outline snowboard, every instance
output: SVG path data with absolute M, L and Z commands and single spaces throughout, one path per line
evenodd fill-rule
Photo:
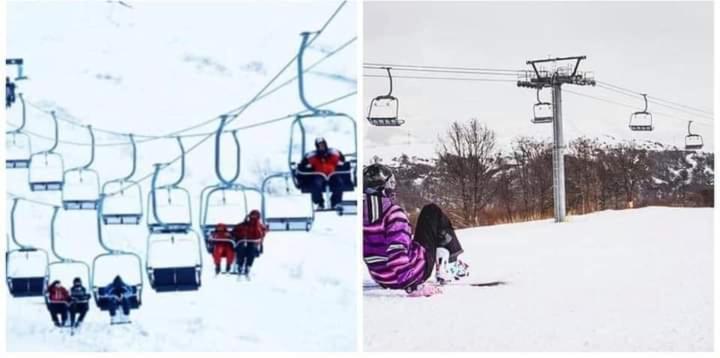
M 443 284 L 439 284 L 432 282 L 440 287 L 464 286 L 475 287 L 492 287 L 505 285 L 509 282 L 500 280 L 496 281 L 468 281 L 461 280 L 457 281 L 450 281 Z M 378 290 L 383 288 L 376 284 L 372 283 L 363 283 L 363 290 Z

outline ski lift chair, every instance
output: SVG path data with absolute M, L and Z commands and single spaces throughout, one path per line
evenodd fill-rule
M 235 170 L 231 178 L 224 178 L 221 169 L 221 139 L 227 120 L 227 116 L 222 116 L 215 137 L 215 173 L 220 183 L 206 187 L 201 191 L 200 200 L 201 205 L 199 220 L 207 251 L 211 253 L 216 242 L 228 242 L 235 248 L 236 242 L 230 239 L 217 239 L 212 237 L 212 233 L 220 223 L 225 224 L 229 231 L 232 231 L 236 223 L 242 221 L 251 210 L 248 201 L 248 193 L 255 193 L 259 199 L 257 204 L 261 207 L 262 199 L 262 194 L 260 190 L 237 183 L 241 169 L 241 148 L 236 129 L 231 132 L 236 153 Z
M 30 160 L 32 153 L 30 136 L 24 133 L 23 130 L 26 124 L 26 111 L 25 102 L 23 98 L 23 94 L 19 92 L 18 97 L 21 103 L 22 119 L 20 126 L 13 130 L 6 132 L 6 169 L 27 169 L 30 165 Z
M 322 176 L 327 181 L 331 178 L 323 173 L 303 171 L 293 159 L 295 127 L 299 128 L 300 137 L 301 158 L 309 151 L 307 147 L 306 132 L 304 121 L 313 118 L 319 118 L 326 121 L 335 120 L 344 120 L 348 121 L 352 124 L 353 138 L 353 149 L 351 153 L 343 153 L 346 157 L 346 162 L 331 175 L 341 176 L 343 185 L 342 190 L 344 192 L 354 191 L 357 183 L 355 179 L 356 177 L 354 160 L 348 158 L 354 158 L 357 154 L 357 126 L 355 120 L 350 116 L 346 114 L 318 108 L 310 104 L 305 97 L 303 69 L 303 56 L 309 40 L 310 32 L 303 32 L 301 44 L 297 58 L 298 81 L 299 97 L 301 102 L 310 114 L 297 115 L 291 126 L 290 145 L 289 143 L 288 157 L 289 171 L 292 173 L 296 187 L 304 193 L 310 193 L 309 180 L 318 176 Z M 340 203 L 338 214 L 350 212 L 349 207 L 347 211 L 343 210 L 343 203 Z M 345 201 L 344 203 L 349 205 L 353 201 Z M 329 192 L 329 185 L 325 193 Z
M 103 184 L 102 191 L 104 198 L 102 217 L 103 221 L 106 225 L 120 224 L 138 225 L 142 219 L 143 213 L 142 191 L 139 183 L 131 180 L 135 173 L 137 166 L 137 147 L 132 133 L 128 135 L 132 150 L 132 161 L 131 170 L 129 174 L 123 177 L 109 181 Z
M 150 193 L 148 210 L 151 214 L 148 219 L 149 235 L 147 240 L 146 265 L 146 270 L 151 287 L 157 292 L 163 292 L 197 290 L 201 285 L 202 260 L 200 239 L 196 232 L 192 230 L 190 196 L 188 191 L 178 186 L 184 177 L 184 162 L 181 177 L 174 183 L 161 188 L 156 187 L 158 174 L 164 165 L 156 163 Z M 182 203 L 179 206 L 182 212 L 187 207 L 187 216 L 167 223 L 161 216 L 160 202 L 166 203 L 158 198 L 158 190 L 162 193 L 167 192 L 167 204 L 162 207 L 166 208 L 171 207 L 173 201 Z M 163 252 L 171 258 L 170 263 L 163 263 L 158 258 Z M 187 253 L 191 256 L 180 256 Z M 162 251 L 157 247 L 163 247 Z M 184 158 L 184 147 L 182 150 Z M 181 196 L 183 200 L 178 200 Z
M 189 291 L 198 290 L 201 285 L 202 259 L 200 238 L 193 229 L 185 233 L 152 233 L 148 236 L 147 247 L 146 270 L 151 287 L 157 292 Z M 170 260 L 157 259 L 163 256 L 171 258 Z
M 54 151 L 57 147 L 58 143 L 59 131 L 57 119 L 54 110 L 51 114 L 53 118 L 53 122 L 55 127 L 54 136 L 54 142 L 50 149 L 40 152 L 32 154 L 30 158 L 30 164 L 28 173 L 29 179 L 29 183 L 31 191 L 59 191 L 63 189 L 64 181 L 64 165 L 62 156 Z
M 389 66 L 384 68 L 387 72 L 389 81 L 389 91 L 387 94 L 378 96 L 372 99 L 368 111 L 367 119 L 372 125 L 379 126 L 400 126 L 406 122 L 398 118 L 399 110 L 399 100 L 392 95 L 393 85 L 392 77 Z
M 701 135 L 692 133 L 690 129 L 692 121 L 688 121 L 688 133 L 685 139 L 685 150 L 699 150 L 703 148 L 703 139 Z
M 91 292 L 90 286 L 91 278 L 90 266 L 85 262 L 64 257 L 58 254 L 56 247 L 55 224 L 59 207 L 54 207 L 51 222 L 50 234 L 51 242 L 51 251 L 57 260 L 49 263 L 47 269 L 49 277 L 48 282 L 51 283 L 57 280 L 65 282 L 68 287 L 73 280 L 77 277 L 81 279 L 87 292 Z M 44 295 L 46 303 L 68 303 L 64 301 L 52 301 L 46 286 Z M 89 298 L 84 300 L 82 298 L 74 301 L 78 303 L 85 303 L 89 302 Z
M 647 111 L 648 107 L 647 94 L 642 94 L 644 100 L 645 108 L 641 111 L 637 111 L 631 114 L 629 124 L 629 128 L 633 131 L 651 131 L 654 129 L 653 125 L 653 121 L 652 114 Z
M 105 252 L 95 257 L 92 263 L 92 290 L 94 300 L 98 308 L 102 311 L 109 311 L 111 302 L 115 298 L 109 293 L 108 283 L 117 275 L 122 277 L 124 282 L 130 287 L 130 292 L 127 296 L 129 305 L 131 309 L 136 309 L 140 307 L 142 302 L 143 277 L 142 262 L 140 256 L 134 253 L 111 248 L 104 243 L 102 232 L 102 219 L 100 213 L 102 210 L 103 197 L 101 195 L 100 202 L 101 206 L 98 211 L 97 220 L 98 241 Z M 128 282 L 128 276 L 134 276 L 135 280 Z M 121 267 L 121 263 L 129 263 L 128 267 Z M 102 275 L 105 271 L 107 267 L 109 275 Z M 122 270 L 126 268 L 131 268 L 128 270 Z M 135 275 L 127 275 L 131 273 Z
M 536 96 L 537 102 L 533 107 L 533 116 L 532 123 L 538 124 L 549 123 L 553 123 L 553 110 L 552 103 L 546 102 L 541 101 L 539 96 L 540 88 L 538 88 Z
M 13 297 L 33 297 L 42 296 L 48 283 L 48 267 L 49 259 L 48 254 L 45 250 L 25 245 L 18 241 L 15 234 L 15 214 L 19 199 L 15 197 L 11 211 L 10 226 L 10 233 L 7 244 L 8 248 L 5 255 L 6 275 L 6 281 L 8 286 L 8 290 Z M 33 272 L 25 273 L 18 273 L 17 265 L 22 269 L 31 268 Z M 15 249 L 10 249 L 10 241 L 19 248 Z
M 275 215 L 275 209 L 271 210 L 269 208 L 268 202 L 270 198 L 280 196 L 276 187 L 271 184 L 275 181 L 280 180 L 284 180 L 284 186 L 280 189 L 284 189 L 285 198 L 292 195 L 291 190 L 296 190 L 293 184 L 291 189 L 290 181 L 292 176 L 291 172 L 272 174 L 264 179 L 262 185 L 262 211 L 264 215 L 264 222 L 270 231 L 310 231 L 315 218 L 314 209 L 311 201 L 306 198 L 302 198 L 308 207 L 304 214 L 294 215 Z M 306 196 L 301 193 L 300 196 Z
M 64 210 L 97 210 L 100 191 L 100 183 L 99 174 L 94 170 L 89 168 L 94 163 L 95 153 L 95 137 L 91 126 L 87 126 L 91 140 L 91 149 L 89 161 L 84 165 L 79 167 L 66 170 L 63 177 L 64 185 L 62 189 L 62 202 Z

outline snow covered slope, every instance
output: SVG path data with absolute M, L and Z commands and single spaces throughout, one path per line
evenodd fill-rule
M 99 311 L 93 304 L 79 333 L 71 337 L 68 330 L 59 330 L 52 326 L 48 313 L 41 298 L 7 298 L 7 342 L 9 351 L 215 351 L 355 350 L 355 267 L 346 263 L 354 261 L 356 247 L 354 235 L 342 235 L 340 228 L 354 225 L 355 217 L 339 217 L 331 213 L 324 213 L 317 216 L 315 228 L 309 233 L 270 233 L 266 242 L 265 252 L 253 267 L 255 275 L 251 281 L 239 280 L 236 276 L 214 275 L 210 258 L 206 253 L 202 288 L 196 292 L 170 293 L 156 293 L 146 284 L 141 308 L 131 312 L 132 325 L 109 326 L 109 314 Z M 143 242 L 144 236 L 136 239 Z
M 465 249 L 464 259 L 470 263 L 472 276 L 466 282 L 507 281 L 506 285 L 487 287 L 454 286 L 444 288 L 444 294 L 428 298 L 407 298 L 403 292 L 369 288 L 364 293 L 364 345 L 366 350 L 535 351 L 709 351 L 713 349 L 713 262 L 712 209 L 666 208 L 650 207 L 636 210 L 608 211 L 573 217 L 565 225 L 544 221 L 460 230 L 458 234 Z

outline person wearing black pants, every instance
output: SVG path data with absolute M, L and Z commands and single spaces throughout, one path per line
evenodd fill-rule
M 68 316 L 68 307 L 67 303 L 61 302 L 55 302 L 47 304 L 53 323 L 58 327 L 62 327 L 66 324 Z
M 82 283 L 80 278 L 76 277 L 73 281 L 73 285 L 70 290 L 71 300 L 69 309 L 70 313 L 70 322 L 72 327 L 78 327 L 83 320 L 89 309 L 89 304 L 88 304 L 90 297 Z
M 244 242 L 239 242 L 236 248 L 236 253 L 237 261 L 239 269 L 239 273 L 247 275 L 251 268 L 256 257 L 259 256 L 259 243 L 246 241 Z
M 435 204 L 428 204 L 423 207 L 418 218 L 413 241 L 417 242 L 425 248 L 425 257 L 426 261 L 424 275 L 424 280 L 427 280 L 432 274 L 436 264 L 443 265 L 456 262 L 459 255 L 464 252 L 450 220 L 440 207 Z M 448 262 L 436 262 L 438 259 L 437 254 L 438 248 L 445 248 L 449 253 Z
M 326 181 L 323 177 L 318 175 L 319 176 L 313 176 L 309 181 L 312 189 L 311 193 L 312 201 L 319 207 L 324 208 L 324 201 L 323 194 L 326 189 L 326 185 L 329 185 L 331 193 L 330 203 L 333 208 L 341 202 L 343 197 L 343 191 L 344 181 L 341 175 L 333 175 Z

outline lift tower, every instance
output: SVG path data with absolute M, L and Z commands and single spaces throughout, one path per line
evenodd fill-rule
M 561 85 L 570 84 L 583 86 L 590 85 L 594 86 L 596 83 L 591 72 L 579 72 L 578 68 L 581 61 L 586 59 L 586 56 L 573 56 L 575 57 L 552 58 L 526 61 L 526 64 L 531 66 L 533 70 L 523 71 L 516 86 L 540 90 L 546 87 L 552 88 L 553 126 L 553 182 L 554 204 L 554 216 L 556 222 L 564 222 L 566 214 L 566 203 L 564 169 L 564 152 L 565 146 L 563 137 Z M 566 62 L 567 65 L 556 66 L 558 62 Z M 552 64 L 551 68 L 542 67 L 546 64 Z

